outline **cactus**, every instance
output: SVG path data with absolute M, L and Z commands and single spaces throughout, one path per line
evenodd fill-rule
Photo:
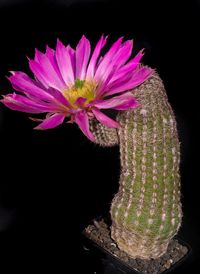
M 47 46 L 46 54 L 36 50 L 34 60 L 29 60 L 29 65 L 37 81 L 32 79 L 25 73 L 18 71 L 13 71 L 9 79 L 14 89 L 21 93 L 9 93 L 0 100 L 3 104 L 13 110 L 35 114 L 47 113 L 43 119 L 32 119 L 41 122 L 35 129 L 45 130 L 61 125 L 67 117 L 69 123 L 76 123 L 88 139 L 103 146 L 119 145 L 120 149 L 121 168 L 119 192 L 115 196 L 112 202 L 111 211 L 112 226 L 111 235 L 121 249 L 134 258 L 156 258 L 165 253 L 170 240 L 177 232 L 181 222 L 180 186 L 179 165 L 180 152 L 175 119 L 171 108 L 168 102 L 165 90 L 161 80 L 154 70 L 142 65 L 140 61 L 144 53 L 142 49 L 134 58 L 130 59 L 134 41 L 130 40 L 122 43 L 122 36 L 113 44 L 105 55 L 101 57 L 101 51 L 107 41 L 107 37 L 101 36 L 90 58 L 91 47 L 88 39 L 83 35 L 74 51 L 69 45 L 65 47 L 58 39 L 55 51 Z M 119 110 L 116 122 L 103 113 L 102 109 L 112 109 Z M 135 99 L 141 104 L 137 109 L 138 104 Z M 135 88 L 132 92 L 127 90 Z
M 117 115 L 117 120 L 120 124 L 120 129 L 107 128 L 95 120 L 90 120 L 90 128 L 95 137 L 95 142 L 103 146 L 108 146 L 119 145 L 120 150 L 121 170 L 119 186 L 119 191 L 114 197 L 111 207 L 111 217 L 112 221 L 111 232 L 111 236 L 115 241 L 119 248 L 134 258 L 141 258 L 145 259 L 154 258 L 158 258 L 166 252 L 169 241 L 177 232 L 181 223 L 182 214 L 180 198 L 180 181 L 179 168 L 180 150 L 175 118 L 167 97 L 163 83 L 156 72 L 150 78 L 138 87 L 133 90 L 134 97 L 138 99 L 140 106 L 136 109 L 131 109 L 124 111 L 119 111 Z

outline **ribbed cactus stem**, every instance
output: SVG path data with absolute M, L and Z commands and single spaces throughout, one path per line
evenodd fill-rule
M 145 82 L 133 91 L 134 95 L 140 103 L 141 107 L 126 111 L 120 111 L 117 115 L 117 119 L 120 124 L 120 128 L 118 130 L 106 128 L 98 123 L 91 128 L 96 138 L 96 142 L 104 146 L 119 144 L 120 150 L 121 168 L 119 192 L 115 196 L 112 202 L 111 211 L 112 224 L 111 231 L 111 236 L 116 242 L 119 248 L 127 253 L 132 257 L 136 257 L 148 259 L 158 257 L 165 253 L 170 240 L 177 232 L 180 226 L 182 215 L 180 197 L 180 184 L 179 167 L 180 151 L 175 118 L 172 110 L 168 102 L 165 90 L 162 82 L 158 75 L 155 74 Z
M 90 123 L 90 129 L 95 137 L 95 139 L 96 143 L 104 147 L 104 146 L 106 147 L 113 146 L 119 144 L 118 134 L 115 128 L 110 128 L 106 127 L 100 123 L 96 120 L 92 120 Z

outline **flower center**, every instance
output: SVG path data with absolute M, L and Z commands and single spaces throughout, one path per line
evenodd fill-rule
M 95 93 L 96 85 L 94 82 L 77 79 L 76 80 L 74 86 L 70 87 L 72 88 L 64 89 L 63 94 L 74 108 L 78 108 L 78 107 L 75 103 L 78 98 L 81 97 L 85 98 L 86 100 L 84 104 L 87 103 L 88 103 L 94 99 L 95 97 Z

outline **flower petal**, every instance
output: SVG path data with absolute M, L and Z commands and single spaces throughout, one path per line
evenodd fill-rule
M 65 98 L 61 92 L 53 88 L 49 88 L 48 91 L 58 102 L 71 109 L 71 106 L 68 100 Z
M 38 83 L 30 78 L 28 75 L 22 72 L 12 72 L 13 74 L 8 78 L 12 85 L 14 89 L 15 89 L 25 94 L 29 97 L 41 100 L 50 101 L 52 100 L 52 97 L 47 91 L 40 87 Z
M 29 66 L 31 70 L 34 74 L 35 76 L 44 87 L 47 88 L 51 86 L 51 82 L 49 81 L 48 76 L 39 63 L 33 60 L 29 60 Z
M 66 48 L 66 50 L 67 50 L 70 57 L 72 67 L 74 74 L 75 76 L 76 74 L 76 63 L 75 56 L 76 58 L 75 54 L 75 50 L 72 48 L 71 47 L 69 44 Z
M 133 41 L 131 40 L 129 40 L 125 42 L 121 46 L 107 65 L 106 69 L 106 73 L 104 73 L 104 78 L 101 79 L 100 83 L 98 83 L 98 87 L 96 92 L 97 96 L 97 97 L 101 97 L 104 93 L 106 89 L 107 86 L 112 79 L 118 69 L 127 61 L 131 54 L 133 45 Z
M 94 106 L 100 109 L 106 109 L 110 108 L 118 110 L 124 110 L 132 108 L 137 108 L 135 107 L 139 106 L 139 105 L 137 101 L 134 97 L 132 93 L 131 92 L 127 92 L 121 95 L 117 96 L 116 96 L 110 99 L 104 100 L 97 100 L 91 103 L 94 105 Z
M 92 141 L 93 141 L 94 143 L 95 139 L 92 133 L 89 128 L 89 119 L 87 114 L 86 111 L 82 110 L 83 111 L 79 111 L 75 116 L 75 121 L 78 125 L 86 137 L 87 137 Z
M 65 85 L 65 83 L 63 79 L 60 71 L 58 66 L 55 54 L 55 50 L 54 50 L 47 46 L 46 49 L 46 55 L 54 69 L 58 76 L 61 80 L 64 85 Z
M 92 56 L 88 65 L 86 79 L 91 80 L 89 79 L 93 79 L 95 73 L 97 61 L 99 57 L 101 50 L 104 46 L 106 44 L 107 36 L 105 39 L 103 35 L 102 35 L 95 48 L 93 52 Z
M 88 100 L 86 98 L 82 97 L 78 97 L 75 102 L 75 106 L 76 104 L 79 108 L 80 107 Z
M 92 109 L 92 111 L 98 121 L 108 127 L 113 128 L 117 128 L 119 127 L 119 123 L 118 123 L 107 116 L 97 109 Z
M 43 122 L 33 129 L 43 130 L 52 128 L 56 127 L 61 124 L 62 124 L 65 118 L 65 115 L 61 113 L 58 113 L 54 114 L 43 120 Z
M 30 113 L 42 113 L 47 112 L 56 111 L 56 108 L 50 105 L 38 103 L 31 100 L 24 96 L 23 96 L 13 93 L 14 94 L 9 94 L 5 96 L 4 97 L 1 101 L 2 103 L 8 107 L 13 110 L 25 112 Z
M 73 85 L 74 83 L 74 74 L 73 65 L 71 59 L 71 55 L 70 57 L 69 50 L 58 40 L 57 39 L 56 53 L 56 57 L 57 63 L 63 79 L 64 80 L 67 87 L 69 87 Z
M 108 76 L 109 76 L 110 72 L 112 69 L 113 68 L 112 61 L 116 53 L 119 49 L 121 45 L 122 40 L 123 38 L 121 37 L 112 45 L 110 49 L 105 55 L 102 59 L 98 66 L 98 67 L 95 73 L 94 79 L 99 83 L 103 83 Z
M 91 49 L 89 40 L 83 35 L 76 48 L 76 79 L 84 80 L 85 78 L 86 73 L 86 69 L 88 62 L 90 54 Z
M 138 61 L 138 57 L 142 58 L 141 54 L 132 59 L 132 61 L 127 64 L 123 66 L 126 60 L 130 57 L 132 49 L 132 46 L 133 42 L 131 41 L 126 41 L 116 54 L 113 60 L 112 65 L 113 63 L 113 68 L 110 72 L 110 76 L 107 79 L 97 91 L 98 97 L 101 97 L 106 94 L 106 91 L 109 91 L 112 86 L 116 84 L 117 85 L 122 84 L 120 83 L 128 82 L 132 76 L 135 70 L 138 68 L 139 64 L 138 62 L 136 63 L 135 61 Z
M 127 81 L 119 82 L 118 81 L 114 84 L 109 89 L 104 92 L 104 94 L 109 95 L 117 94 L 118 93 L 132 89 L 141 84 L 151 76 L 154 71 L 154 70 L 147 67 L 142 67 L 142 68 L 133 73 L 132 77 Z
M 116 66 L 114 66 L 110 72 L 110 73 L 107 74 L 107 79 L 103 80 L 105 81 L 97 85 L 99 86 L 97 87 L 95 96 L 97 99 L 102 97 L 103 95 L 106 91 L 110 81 L 112 78 L 115 72 L 116 68 Z
M 38 50 L 36 48 L 35 55 L 35 59 L 40 65 L 48 82 L 48 85 L 51 87 L 59 89 L 63 89 L 65 86 L 65 84 L 63 80 L 60 76 L 60 72 L 59 74 L 57 74 L 58 70 L 53 68 L 55 67 L 55 61 L 52 66 L 52 63 L 53 61 L 51 57 L 50 61 L 46 54 L 44 54 Z
M 123 65 L 124 65 L 131 55 L 133 46 L 133 40 L 127 40 L 127 41 L 123 43 L 121 47 L 116 54 L 113 59 L 113 63 L 117 66 L 117 69 L 121 67 Z
M 142 49 L 133 59 L 123 66 L 119 68 L 120 69 L 116 71 L 109 83 L 108 88 L 116 82 L 114 81 L 120 81 L 124 79 L 126 77 L 134 73 L 134 70 L 136 70 L 138 66 L 140 61 L 144 54 Z

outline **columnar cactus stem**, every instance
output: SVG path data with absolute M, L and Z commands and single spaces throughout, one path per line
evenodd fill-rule
M 175 118 L 172 110 L 168 102 L 165 90 L 162 81 L 156 73 L 132 92 L 137 99 L 142 107 L 125 111 L 120 111 L 117 115 L 117 119 L 120 124 L 120 129 L 109 129 L 101 125 L 97 122 L 92 122 L 91 127 L 97 143 L 103 146 L 109 146 L 119 144 L 120 149 L 121 169 L 119 192 L 114 197 L 111 208 L 111 216 L 112 220 L 111 235 L 116 242 L 119 248 L 127 253 L 134 258 L 156 258 L 165 253 L 170 240 L 177 232 L 180 226 L 182 215 L 180 197 L 180 184 L 179 167 L 180 151 Z

